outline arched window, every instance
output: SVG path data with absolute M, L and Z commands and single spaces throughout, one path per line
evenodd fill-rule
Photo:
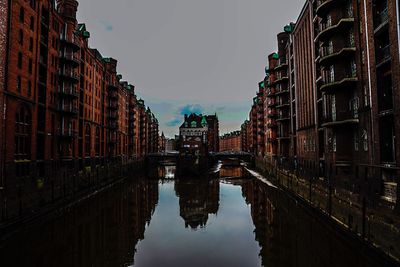
M 87 124 L 85 130 L 85 154 L 86 156 L 90 156 L 91 148 L 91 129 L 89 124 Z
M 99 156 L 100 154 L 100 128 L 98 127 L 96 127 L 95 143 L 96 156 Z
M 24 107 L 21 107 L 16 114 L 15 127 L 15 159 L 18 160 L 26 159 L 30 159 L 31 149 L 31 127 L 32 123 L 31 119 L 31 115 L 28 109 Z

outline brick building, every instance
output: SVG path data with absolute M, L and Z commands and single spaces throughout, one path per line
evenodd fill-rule
M 2 1 L 0 6 L 2 14 L 0 26 L 0 61 L 0 97 L 1 105 L 0 136 L 1 142 L 0 147 L 2 155 L 0 159 L 1 177 L 7 177 L 6 186 L 13 187 L 16 177 L 49 177 L 64 169 L 76 171 L 93 167 L 115 161 L 125 163 L 132 159 L 158 150 L 158 121 L 150 110 L 145 108 L 144 101 L 137 100 L 134 86 L 122 80 L 122 76 L 117 74 L 117 63 L 115 59 L 103 57 L 98 50 L 90 47 L 88 43 L 90 36 L 85 24 L 79 24 L 76 19 L 78 4 L 76 0 L 38 1 L 15 0 L 17 1 Z
M 273 164 L 289 163 L 311 173 L 318 173 L 320 177 L 335 177 L 336 185 L 357 192 L 361 191 L 358 177 L 370 177 L 373 194 L 390 203 L 396 202 L 398 192 L 400 145 L 399 137 L 400 123 L 396 119 L 399 115 L 400 90 L 399 85 L 399 7 L 397 1 L 357 1 L 353 0 L 329 1 L 307 0 L 296 22 L 285 26 L 283 32 L 278 34 L 278 52 L 269 56 L 265 79 L 264 118 L 265 140 L 261 142 L 255 135 L 255 121 L 261 119 L 254 114 L 259 98 L 254 98 L 248 122 L 242 125 L 243 147 L 261 157 L 259 146 L 265 143 L 265 159 Z M 246 125 L 252 125 L 248 131 Z
M 242 138 L 241 131 L 236 131 L 224 135 L 220 137 L 220 152 L 229 151 L 242 151 Z
M 219 124 L 217 115 L 204 115 L 200 114 L 198 115 L 193 113 L 189 115 L 185 115 L 184 120 L 182 124 L 179 129 L 180 134 L 179 137 L 179 150 L 181 154 L 200 155 L 204 155 L 210 152 L 217 152 L 219 148 Z

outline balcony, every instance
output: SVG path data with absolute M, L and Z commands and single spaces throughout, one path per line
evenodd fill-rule
M 108 104 L 108 109 L 111 110 L 118 110 L 118 102 L 116 101 L 110 101 L 109 106 Z
M 267 126 L 267 128 L 274 129 L 278 128 L 278 125 L 275 123 L 268 123 Z
M 281 116 L 280 114 L 276 120 L 277 122 L 281 122 L 288 121 L 290 120 L 290 116 L 287 114 L 281 114 Z
M 276 96 L 287 94 L 289 93 L 289 90 L 281 90 L 275 93 Z
M 286 82 L 290 79 L 289 78 L 288 76 L 284 76 L 284 77 L 279 78 L 273 82 L 275 83 L 273 84 L 277 84 Z
M 274 68 L 276 69 L 273 70 L 278 71 L 283 70 L 287 68 L 288 66 L 288 62 L 286 60 L 282 60 L 281 62 L 281 59 L 278 63 L 278 66 Z
M 269 98 L 277 96 L 275 95 L 275 91 L 269 91 L 267 94 L 268 99 Z
M 349 74 L 345 77 L 341 78 L 332 77 L 328 76 L 324 79 L 324 83 L 320 88 L 320 90 L 324 92 L 331 93 L 335 90 L 340 90 L 346 88 L 348 89 L 353 88 L 357 85 L 358 80 L 356 71 L 355 70 Z
M 354 55 L 357 49 L 353 46 L 347 46 L 349 47 L 337 48 L 333 48 L 325 47 L 321 48 L 321 57 L 319 63 L 324 66 L 331 65 L 333 61 L 334 62 L 340 59 L 344 59 L 347 57 Z
M 290 104 L 288 103 L 280 103 L 275 107 L 278 109 L 285 109 L 290 107 Z
M 70 86 L 64 86 L 59 88 L 59 94 L 63 97 L 70 97 L 77 98 L 79 97 L 79 93 L 76 87 Z
M 77 132 L 75 131 L 71 128 L 67 128 L 65 129 L 60 129 L 59 136 L 60 138 L 67 139 L 71 139 L 76 137 L 77 136 Z
M 346 111 L 342 111 L 335 114 L 331 114 L 323 118 L 323 122 L 322 127 L 325 128 L 329 128 L 344 127 L 354 125 L 359 123 L 359 120 L 356 112 L 352 110 L 348 110 Z
M 317 5 L 316 14 L 321 17 L 325 15 L 327 13 L 333 8 L 337 5 L 341 3 L 347 1 L 345 0 L 318 0 L 317 3 Z
M 374 23 L 375 27 L 374 32 L 376 34 L 380 32 L 381 30 L 387 26 L 388 26 L 389 22 L 388 7 L 387 7 L 382 10 L 383 11 L 377 12 L 377 13 L 374 18 Z
M 70 39 L 68 38 L 63 34 L 60 35 L 60 40 L 62 44 L 63 44 L 67 47 L 69 47 L 73 49 L 74 51 L 78 51 L 80 49 L 80 45 L 76 38 L 74 34 Z
M 70 104 L 69 105 L 61 104 L 58 109 L 61 113 L 69 115 L 73 115 L 74 116 L 78 114 L 78 108 L 77 108 Z
M 377 48 L 376 53 L 376 67 L 378 68 L 384 65 L 389 62 L 390 62 L 391 58 L 391 51 L 390 47 L 391 45 L 389 44 L 382 48 Z
M 118 90 L 119 87 L 117 83 L 111 82 L 113 83 L 108 84 L 108 88 L 110 91 L 117 90 Z
M 62 77 L 67 80 L 69 80 L 73 82 L 79 82 L 79 75 L 74 72 L 71 70 L 64 70 L 59 73 L 60 77 Z
M 271 119 L 276 119 L 278 116 L 278 114 L 276 113 L 270 113 L 266 116 Z
M 80 60 L 75 54 L 71 53 L 60 53 L 60 60 L 65 64 L 70 64 L 75 68 L 79 66 L 81 61 Z
M 110 120 L 118 120 L 119 118 L 118 112 L 112 111 L 111 110 L 108 114 L 107 118 Z
M 277 106 L 277 103 L 275 102 L 272 102 L 268 103 L 267 107 L 268 105 L 268 108 L 273 108 Z
M 108 124 L 108 128 L 112 130 L 116 130 L 118 128 L 118 124 L 117 121 L 110 121 Z
M 332 25 L 328 23 L 324 24 L 321 24 L 322 28 L 318 35 L 316 36 L 315 41 L 324 41 L 328 39 L 332 36 L 337 33 L 345 32 L 346 30 L 351 28 L 354 24 L 354 18 L 341 18 L 336 24 Z

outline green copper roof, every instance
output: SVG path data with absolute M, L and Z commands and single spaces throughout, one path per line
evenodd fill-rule
M 204 117 L 203 115 L 202 120 L 201 122 L 202 126 L 206 126 L 207 125 L 207 121 L 205 115 Z
M 265 88 L 265 86 L 264 82 L 261 82 L 260 85 L 261 88 Z
M 122 75 L 120 74 L 119 74 L 117 75 L 117 79 L 120 79 L 118 80 L 122 79 Z
M 273 59 L 279 59 L 279 55 L 276 53 L 275 52 L 272 56 Z
M 289 24 L 284 27 L 284 31 L 287 33 L 292 33 L 294 31 L 295 25 L 294 23 L 291 23 Z

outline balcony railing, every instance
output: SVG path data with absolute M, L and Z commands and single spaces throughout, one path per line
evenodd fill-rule
M 325 40 L 327 39 L 336 33 L 344 31 L 349 28 L 351 28 L 354 24 L 354 18 L 346 14 L 336 22 L 332 22 L 322 23 L 320 25 L 320 30 L 317 36 L 316 35 L 316 40 Z
M 376 64 L 379 65 L 386 62 L 387 61 L 391 59 L 391 53 L 390 44 L 382 48 L 378 48 L 376 52 Z
M 63 113 L 69 113 L 67 114 L 77 115 L 78 113 L 78 108 L 77 108 L 74 106 L 70 104 L 60 104 L 59 107 L 59 111 Z
M 62 61 L 67 61 L 71 63 L 76 67 L 79 66 L 80 62 L 80 59 L 73 53 L 60 53 L 60 59 L 64 60 Z
M 59 93 L 64 96 L 79 97 L 79 93 L 77 89 L 75 88 L 77 87 L 69 86 L 61 86 L 63 87 L 59 87 Z
M 64 129 L 60 129 L 60 131 L 59 136 L 63 138 L 72 138 L 76 137 L 77 133 L 74 129 L 70 128 L 66 128 Z
M 375 29 L 379 28 L 381 26 L 387 22 L 388 22 L 389 18 L 388 12 L 388 8 L 386 7 L 385 9 L 376 14 L 374 19 L 375 21 Z
M 359 122 L 358 117 L 358 112 L 354 110 L 348 110 L 344 111 L 339 111 L 335 113 L 331 114 L 328 114 L 323 117 L 323 122 L 322 127 L 334 127 L 343 126 L 351 124 L 356 124 Z
M 76 51 L 80 49 L 80 45 L 75 35 L 72 35 L 71 38 L 66 38 L 68 37 L 64 35 L 66 34 L 61 34 L 60 37 L 61 42 L 70 47 L 74 50 Z
M 73 81 L 78 82 L 79 80 L 79 75 L 74 72 L 75 71 L 69 70 L 66 70 L 62 71 L 58 74 L 62 77 L 73 80 Z

